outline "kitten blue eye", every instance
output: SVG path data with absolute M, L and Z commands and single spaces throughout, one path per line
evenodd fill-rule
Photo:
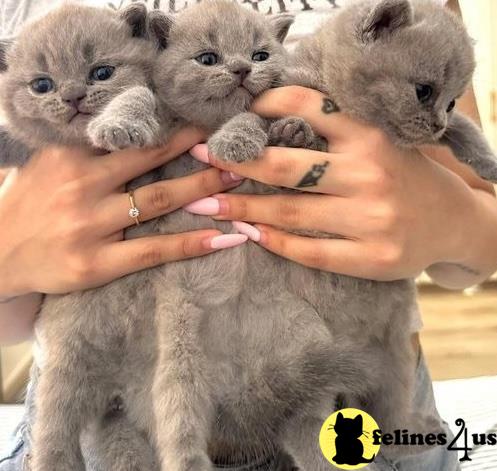
M 266 61 L 269 57 L 269 53 L 265 51 L 259 51 L 255 53 L 254 53 L 252 57 L 252 60 L 255 61 Z
M 456 102 L 455 100 L 452 100 L 449 104 L 447 109 L 446 112 L 449 113 L 454 109 Z
M 99 66 L 92 70 L 90 74 L 90 78 L 93 80 L 98 81 L 103 81 L 107 80 L 113 75 L 115 68 L 111 66 Z
M 201 54 L 195 58 L 196 61 L 203 65 L 208 66 L 212 66 L 218 63 L 218 57 L 215 53 L 209 52 L 210 53 L 205 53 Z
M 54 88 L 54 83 L 50 78 L 44 77 L 45 78 L 40 78 L 36 79 L 31 82 L 31 88 L 36 92 L 40 94 L 44 94 L 49 92 L 53 90 Z
M 433 87 L 429 85 L 425 84 L 416 84 L 416 92 L 418 100 L 422 103 L 426 102 L 432 97 L 433 93 Z

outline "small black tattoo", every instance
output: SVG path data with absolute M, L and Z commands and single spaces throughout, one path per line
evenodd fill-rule
M 305 175 L 297 185 L 296 187 L 299 188 L 316 186 L 324 174 L 330 162 L 327 161 L 322 164 L 316 164 L 312 166 L 311 170 L 306 173 Z
M 339 108 L 332 100 L 328 98 L 324 98 L 323 101 L 322 112 L 326 114 L 330 114 L 334 112 L 338 112 Z

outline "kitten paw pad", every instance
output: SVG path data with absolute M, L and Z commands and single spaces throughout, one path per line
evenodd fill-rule
M 290 117 L 288 118 L 278 120 L 272 123 L 269 130 L 269 139 L 270 145 L 288 147 L 308 148 L 312 146 L 316 137 L 310 125 L 303 119 L 299 117 Z
M 208 142 L 209 153 L 215 156 L 221 160 L 240 163 L 257 159 L 262 153 L 267 143 L 267 136 L 262 132 L 254 135 L 242 134 L 244 133 L 225 131 L 221 130 L 213 135 Z

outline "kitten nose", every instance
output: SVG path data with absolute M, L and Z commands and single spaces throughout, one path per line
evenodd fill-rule
M 233 71 L 234 74 L 239 76 L 240 80 L 240 83 L 244 83 L 243 82 L 248 75 L 249 75 L 251 71 L 251 67 L 247 66 L 242 66 Z
M 86 94 L 79 94 L 75 95 L 73 94 L 72 96 L 68 96 L 62 97 L 64 101 L 72 106 L 77 110 L 79 106 L 81 101 L 86 97 Z
M 444 129 L 445 125 L 444 123 L 439 122 L 436 122 L 432 123 L 432 129 L 434 133 L 437 133 L 443 129 Z

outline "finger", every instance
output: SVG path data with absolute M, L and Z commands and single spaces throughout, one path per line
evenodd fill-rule
M 259 244 L 271 252 L 308 267 L 355 277 L 368 278 L 373 274 L 373 267 L 366 262 L 368 254 L 361 242 L 345 239 L 320 239 L 300 236 L 292 234 L 264 225 L 255 225 L 261 233 Z
M 266 148 L 263 154 L 255 161 L 240 163 L 227 162 L 220 159 L 216 156 L 208 155 L 207 144 L 198 144 L 189 151 L 194 158 L 203 162 L 208 162 L 214 166 L 246 177 L 270 185 L 299 189 L 303 191 L 341 195 L 347 195 L 351 191 L 357 190 L 357 184 L 351 181 L 350 168 L 350 158 L 344 154 L 333 154 L 304 149 L 273 147 Z
M 213 230 L 203 230 L 178 234 L 146 237 L 118 242 L 105 249 L 104 255 L 100 258 L 102 266 L 106 268 L 103 276 L 110 280 L 138 271 L 167 263 L 206 255 L 221 249 L 231 248 L 247 242 L 247 237 L 240 234 L 223 234 L 219 231 Z
M 219 194 L 193 203 L 183 208 L 191 213 L 211 216 L 217 220 L 241 221 L 268 224 L 295 230 L 307 230 L 341 234 L 346 237 L 357 232 L 357 227 L 360 227 L 360 221 L 354 221 L 354 214 L 350 210 L 345 199 L 330 196 L 305 194 L 291 195 L 286 194 L 276 195 Z
M 342 113 L 336 113 L 330 104 L 330 99 L 322 93 L 315 90 L 297 86 L 289 86 L 269 90 L 253 102 L 252 111 L 263 117 L 272 118 L 282 118 L 288 116 L 299 116 L 308 122 L 317 134 L 326 138 L 334 150 L 339 150 L 339 144 L 351 135 L 363 135 L 368 128 L 367 126 L 354 120 Z
M 188 127 L 180 130 L 168 139 L 167 143 L 160 147 L 140 149 L 133 148 L 127 149 L 109 154 L 96 160 L 95 164 L 101 169 L 105 182 L 119 186 L 137 177 L 174 159 L 187 151 L 194 145 L 206 139 L 206 134 L 202 130 L 192 127 Z
M 143 222 L 171 212 L 191 202 L 203 197 L 231 189 L 239 185 L 242 181 L 233 179 L 229 172 L 225 172 L 212 168 L 187 176 L 158 182 L 138 188 L 133 193 L 135 205 L 140 211 L 139 220 Z M 99 214 L 97 223 L 105 233 L 112 233 L 136 223 L 129 215 L 131 204 L 128 192 L 113 195 L 107 199 Z

